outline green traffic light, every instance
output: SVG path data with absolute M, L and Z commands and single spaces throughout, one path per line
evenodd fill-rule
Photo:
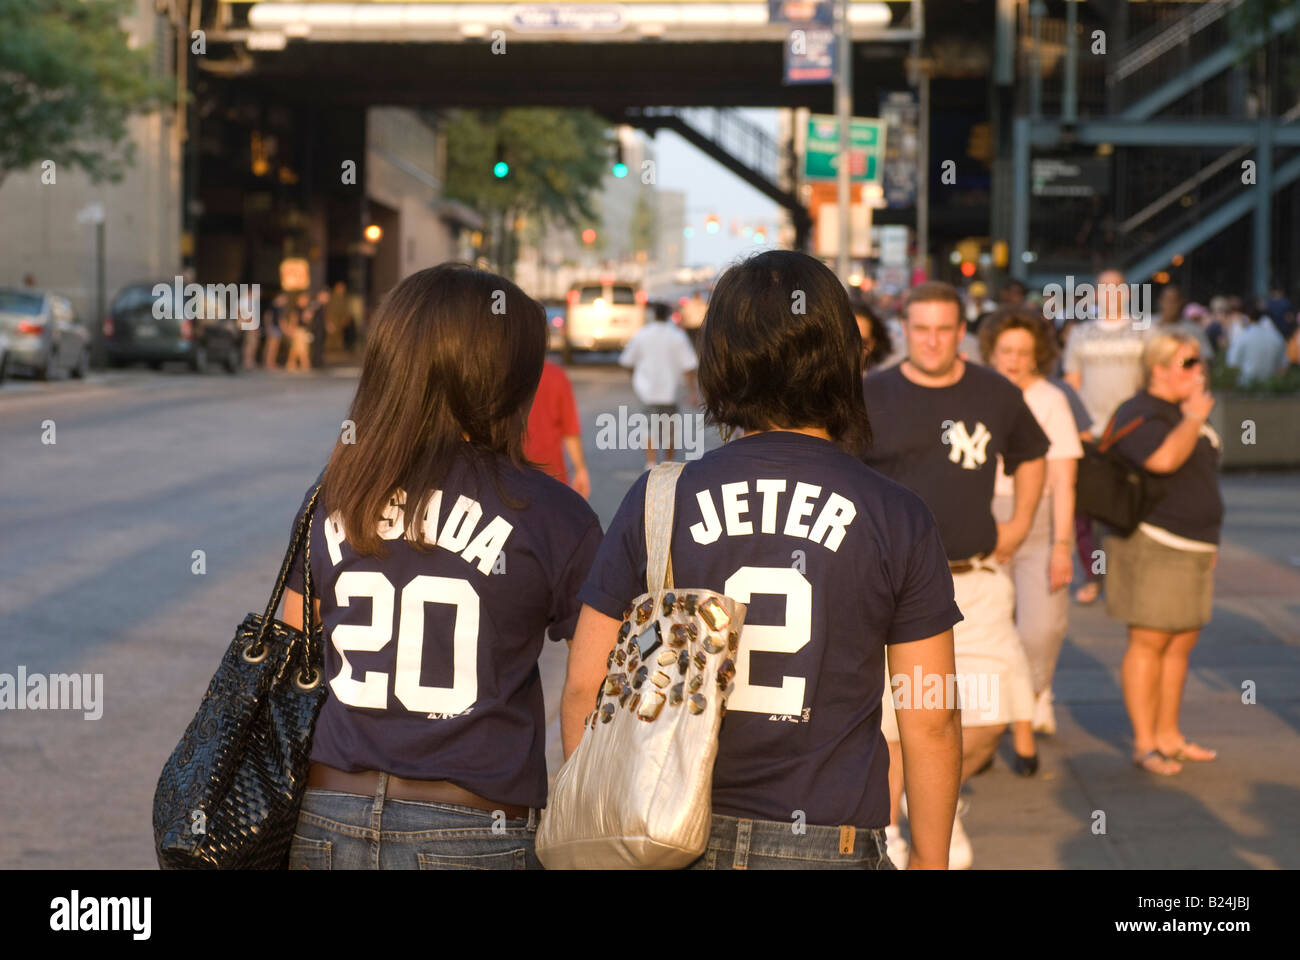
M 509 174 L 509 165 L 504 161 L 497 161 L 494 166 L 493 169 L 494 176 L 499 179 L 504 179 Z
M 613 166 L 612 170 L 613 176 L 620 179 L 626 177 L 628 172 L 628 168 L 626 164 L 622 162 L 616 162 Z

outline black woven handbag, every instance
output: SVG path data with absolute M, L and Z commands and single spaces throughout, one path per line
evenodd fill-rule
M 1099 443 L 1087 442 L 1083 444 L 1084 454 L 1078 465 L 1076 484 L 1076 511 L 1115 529 L 1122 536 L 1128 537 L 1149 514 L 1165 493 L 1164 480 L 1133 464 L 1113 448 L 1116 443 L 1141 425 L 1144 419 L 1139 417 L 1118 431 L 1114 431 L 1114 419 L 1110 422 Z
M 162 770 L 154 796 L 153 824 L 158 862 L 163 869 L 285 869 L 307 777 L 313 728 L 327 691 L 323 678 L 321 625 L 313 622 L 313 585 L 310 569 L 310 521 L 321 490 L 318 483 L 300 514 L 265 613 L 248 613 L 225 654 L 192 721 Z M 303 632 L 273 618 L 298 552 L 303 552 Z

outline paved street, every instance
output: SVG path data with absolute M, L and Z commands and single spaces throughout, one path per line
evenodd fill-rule
M 149 808 L 158 771 L 190 717 L 238 621 L 265 602 L 295 508 L 331 448 L 356 383 L 345 369 L 298 377 L 253 372 L 234 377 L 137 370 L 93 375 L 84 383 L 8 383 L 0 391 L 0 671 L 103 673 L 103 717 L 95 721 L 67 711 L 4 711 L 0 722 L 0 867 L 154 867 Z M 1294 473 L 1225 476 L 1226 541 L 1217 573 L 1215 616 L 1193 657 L 1184 711 L 1186 733 L 1221 752 L 1213 765 L 1189 764 L 1177 778 L 1158 778 L 1133 769 L 1118 676 L 1124 631 L 1098 607 L 1076 608 L 1056 682 L 1058 737 L 1039 740 L 1044 769 L 1031 781 L 1014 777 L 1003 760 L 965 790 L 976 868 L 1300 867 L 1300 478 Z M 571 370 L 584 423 L 597 511 L 606 523 L 641 467 L 641 452 L 595 450 L 594 417 L 632 399 L 626 373 L 609 365 L 585 364 Z M 555 704 L 563 674 L 564 648 L 553 644 L 544 660 L 554 760 L 559 754 Z M 1242 705 L 1242 685 L 1250 681 L 1258 703 Z M 196 549 L 205 552 L 206 573 L 192 573 Z M 1092 833 L 1097 810 L 1105 814 L 1105 835 Z M 41 443 L 53 425 L 55 443 Z

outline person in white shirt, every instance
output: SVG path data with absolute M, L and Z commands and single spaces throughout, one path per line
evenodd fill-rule
M 1064 380 L 1079 394 L 1097 431 L 1103 431 L 1115 410 L 1139 388 L 1142 380 L 1141 356 L 1144 345 L 1151 333 L 1152 321 L 1137 304 L 1132 305 L 1138 316 L 1131 316 L 1128 300 L 1128 286 L 1120 270 L 1106 269 L 1097 276 L 1097 319 L 1073 326 L 1065 345 L 1063 365 Z M 1094 538 L 1091 519 L 1081 514 L 1076 519 L 1076 535 L 1085 582 L 1076 593 L 1077 602 L 1087 605 L 1097 601 L 1101 587 L 1101 574 L 1094 569 Z
M 694 377 L 697 364 L 696 354 L 687 336 L 680 328 L 669 322 L 670 307 L 663 303 L 654 303 L 651 310 L 652 320 L 635 333 L 621 354 L 619 364 L 633 370 L 632 386 L 649 421 L 646 451 L 646 469 L 652 467 L 656 461 L 657 438 L 663 442 L 666 461 L 674 458 L 675 438 L 681 435 L 677 402 L 679 388 L 684 381 L 689 391 L 691 406 L 699 405 Z
M 1052 678 L 1067 628 L 1070 584 L 1073 571 L 1075 488 L 1078 462 L 1084 452 L 1066 394 L 1043 378 L 1043 372 L 1052 370 L 1056 357 L 1055 337 L 1037 313 L 1024 307 L 999 309 L 984 320 L 980 333 L 981 348 L 987 363 L 1022 390 L 1026 402 L 1051 444 L 1046 455 L 1046 484 L 1028 536 L 1013 556 L 1011 573 L 1015 584 L 1015 622 L 1030 665 L 1035 699 L 1034 720 L 1011 723 L 1016 758 L 1014 770 L 1021 775 L 1032 776 L 1039 765 L 1033 736 L 1034 730 L 1050 734 L 1056 732 L 1051 693 Z M 999 464 L 994 491 L 993 512 L 999 521 L 1010 520 L 1013 508 L 1014 483 Z
M 1269 379 L 1282 371 L 1287 364 L 1286 343 L 1266 314 L 1252 313 L 1247 315 L 1245 324 L 1232 339 L 1227 356 L 1227 364 L 1238 371 L 1240 384 L 1244 386 Z

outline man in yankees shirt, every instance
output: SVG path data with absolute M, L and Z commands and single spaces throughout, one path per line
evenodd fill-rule
M 934 282 L 917 285 L 908 297 L 904 327 L 908 358 L 899 365 L 864 379 L 864 399 L 875 430 L 874 441 L 865 459 L 869 465 L 917 493 L 935 516 L 953 577 L 956 602 L 965 618 L 953 628 L 958 681 L 950 687 L 962 692 L 963 781 L 989 761 L 1008 722 L 1032 717 L 1033 696 L 1028 664 L 1014 625 L 1014 588 L 1006 566 L 1029 531 L 1045 479 L 1045 456 L 1050 444 L 1016 386 L 991 369 L 963 361 L 957 351 L 965 330 L 958 293 L 948 284 Z M 893 697 L 887 693 L 881 728 L 890 744 L 891 827 L 887 832 L 894 857 L 906 856 L 896 827 L 903 786 L 903 755 L 895 725 L 893 707 L 922 708 L 922 693 L 913 677 L 893 677 Z M 1015 483 L 1013 520 L 997 524 L 991 509 L 999 453 Z M 970 867 L 971 850 L 959 819 L 954 821 L 950 868 Z

